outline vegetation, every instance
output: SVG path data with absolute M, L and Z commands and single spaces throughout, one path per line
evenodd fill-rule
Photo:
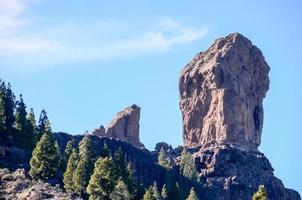
M 185 200 L 198 200 L 198 198 L 195 191 L 193 187 L 192 187 L 190 191 L 190 193 L 187 199 Z
M 133 177 L 132 163 L 124 158 L 126 158 L 121 148 L 119 148 L 112 154 L 108 146 L 105 141 L 99 150 L 96 151 L 89 134 L 85 134 L 80 142 L 77 146 L 75 140 L 68 141 L 62 155 L 59 146 L 52 133 L 50 121 L 45 110 L 41 111 L 37 125 L 33 108 L 28 113 L 22 96 L 21 94 L 17 102 L 10 85 L 0 81 L 0 136 L 10 140 L 14 140 L 15 144 L 28 152 L 32 151 L 32 157 L 30 160 L 30 176 L 35 179 L 48 180 L 53 177 L 52 181 L 61 181 L 63 178 L 64 188 L 69 192 L 73 192 L 86 199 L 86 197 L 92 200 L 97 199 L 107 200 L 111 199 L 136 200 L 146 199 L 157 200 L 180 199 L 197 199 L 196 194 L 193 187 L 189 195 L 191 183 L 184 180 L 196 181 L 196 170 L 194 160 L 191 154 L 185 151 L 181 154 L 180 169 L 181 176 L 178 176 L 173 169 L 172 161 L 166 154 L 165 149 L 161 149 L 158 156 L 158 161 L 163 177 L 161 191 L 156 182 L 146 189 L 144 185 Z
M 94 150 L 90 137 L 86 134 L 83 138 L 79 144 L 79 162 L 77 163 L 77 167 L 76 167 L 73 179 L 74 183 L 74 191 L 81 195 L 85 188 L 86 188 L 93 170 L 94 158 Z
M 187 179 L 196 180 L 197 178 L 197 174 L 196 170 L 195 161 L 191 154 L 184 149 L 181 155 L 180 165 L 180 169 L 181 173 L 183 176 L 189 178 Z
M 45 117 L 45 127 L 43 135 L 37 144 L 34 150 L 33 149 L 32 157 L 30 161 L 30 174 L 33 178 L 38 179 L 46 180 L 52 177 L 55 173 L 59 167 L 60 161 L 60 156 L 58 146 L 55 140 L 52 135 L 51 130 L 50 124 L 47 117 L 46 119 Z
M 70 192 L 74 191 L 74 188 L 73 175 L 75 171 L 77 165 L 78 159 L 78 153 L 76 149 L 74 148 L 72 151 L 71 155 L 69 157 L 67 164 L 66 170 L 63 176 L 64 177 L 63 180 L 65 190 Z
M 110 195 L 110 199 L 115 200 L 131 200 L 133 197 L 133 195 L 129 192 L 128 187 L 122 180 L 118 180 L 118 181 Z
M 165 150 L 162 147 L 161 149 L 158 156 L 158 165 L 159 165 L 167 169 L 171 169 L 172 168 L 172 164 L 171 160 L 167 159 Z
M 253 194 L 252 200 L 267 200 L 267 196 L 266 191 L 264 185 L 259 185 L 258 190 L 254 195 Z

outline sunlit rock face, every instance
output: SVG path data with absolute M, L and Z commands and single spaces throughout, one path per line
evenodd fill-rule
M 117 114 L 114 119 L 110 122 L 106 129 L 102 126 L 100 126 L 100 128 L 95 129 L 92 133 L 92 135 L 95 135 L 99 137 L 106 137 L 113 138 L 121 140 L 126 141 L 136 146 L 140 147 L 144 147 L 144 146 L 140 141 L 139 135 L 139 131 L 140 123 L 139 125 L 140 117 L 140 107 L 136 105 L 132 105 L 117 113 Z
M 261 141 L 261 134 L 263 123 L 263 107 L 262 102 L 269 88 L 269 67 L 264 58 L 260 50 L 252 44 L 250 40 L 238 33 L 234 33 L 225 37 L 215 40 L 213 45 L 207 50 L 196 55 L 190 63 L 181 71 L 179 87 L 180 91 L 180 108 L 182 113 L 184 146 L 191 147 L 201 146 L 213 143 L 224 144 L 231 144 L 241 149 L 256 150 Z

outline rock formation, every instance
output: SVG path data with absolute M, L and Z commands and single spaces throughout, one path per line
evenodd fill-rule
M 100 137 L 107 137 L 114 138 L 126 141 L 133 144 L 134 145 L 140 147 L 144 147 L 144 145 L 140 142 L 139 135 L 139 131 L 140 109 L 141 108 L 136 105 L 132 105 L 132 106 L 126 108 L 122 111 L 118 113 L 117 114 L 115 118 L 111 121 L 107 127 L 106 132 L 103 126 L 93 131 L 92 134 L 97 136 Z
M 104 127 L 104 126 L 101 125 L 100 127 L 93 130 L 92 135 L 94 135 L 100 137 L 105 136 L 106 131 Z
M 194 154 L 197 170 L 199 173 L 200 180 L 203 184 L 203 199 L 208 199 L 223 200 L 230 199 L 250 200 L 252 196 L 257 190 L 259 185 L 263 184 L 267 190 L 268 199 L 277 200 L 301 200 L 299 193 L 291 189 L 285 188 L 281 180 L 275 177 L 273 173 L 274 170 L 269 161 L 264 155 L 258 151 L 247 151 L 236 148 L 229 145 L 213 145 L 206 148 L 202 148 L 194 153 L 192 152 Z
M 263 122 L 263 109 L 262 102 L 269 87 L 269 68 L 260 50 L 241 34 L 234 33 L 225 37 L 215 40 L 214 44 L 207 50 L 196 55 L 194 59 L 182 70 L 180 77 L 180 106 L 183 117 L 183 133 L 184 145 L 188 147 L 193 147 L 200 146 L 215 142 L 219 144 L 231 144 L 243 149 L 256 150 L 261 141 L 261 133 Z

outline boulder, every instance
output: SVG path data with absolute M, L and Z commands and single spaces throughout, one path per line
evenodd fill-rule
M 238 33 L 234 33 L 225 37 L 217 39 L 211 47 L 207 50 L 197 54 L 191 62 L 185 66 L 180 75 L 180 81 L 179 85 L 180 93 L 180 108 L 182 113 L 184 146 L 189 147 L 193 147 L 207 145 L 214 143 L 221 144 L 230 144 L 242 149 L 249 150 L 256 150 L 260 144 L 261 140 L 261 134 L 263 123 L 263 100 L 269 87 L 269 79 L 268 74 L 270 69 L 261 52 L 257 47 L 253 45 L 249 39 Z

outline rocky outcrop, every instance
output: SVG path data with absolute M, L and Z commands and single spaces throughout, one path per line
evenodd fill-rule
M 234 33 L 225 37 L 215 40 L 214 44 L 207 50 L 196 55 L 194 59 L 182 70 L 180 77 L 180 107 L 182 112 L 184 145 L 188 147 L 193 147 L 203 145 L 214 142 L 221 144 L 231 144 L 243 149 L 257 149 L 261 141 L 261 132 L 263 124 L 263 109 L 262 102 L 269 87 L 269 68 L 260 50 L 255 46 L 246 38 L 238 33 Z
M 77 199 L 71 195 L 73 194 L 69 194 L 63 191 L 62 187 L 58 186 L 53 186 L 47 183 L 40 181 L 31 180 L 24 169 L 18 169 L 14 172 L 10 172 L 7 168 L 2 168 L 0 171 L 0 199 L 28 200 L 54 199 Z
M 141 108 L 136 105 L 132 105 L 132 106 L 126 108 L 122 111 L 118 113 L 117 114 L 116 116 L 110 123 L 107 127 L 106 132 L 103 126 L 99 127 L 101 128 L 95 129 L 92 133 L 92 135 L 95 135 L 99 137 L 108 137 L 126 141 L 136 146 L 140 147 L 144 147 L 144 146 L 140 141 L 139 134 L 139 130 L 140 124 L 139 126 L 140 114 L 140 109 Z
M 92 135 L 94 135 L 100 137 L 105 136 L 106 132 L 105 128 L 103 128 L 105 127 L 101 125 L 100 127 L 93 130 Z
M 286 189 L 281 181 L 273 175 L 273 169 L 268 159 L 261 153 L 257 151 L 246 151 L 227 145 L 212 145 L 212 146 L 191 152 L 195 157 L 197 169 L 199 173 L 200 180 L 203 184 L 203 199 L 209 199 L 222 200 L 231 199 L 250 200 L 254 192 L 257 191 L 259 185 L 263 184 L 267 190 L 268 199 L 277 200 L 301 200 L 300 195 L 295 191 L 290 189 Z

